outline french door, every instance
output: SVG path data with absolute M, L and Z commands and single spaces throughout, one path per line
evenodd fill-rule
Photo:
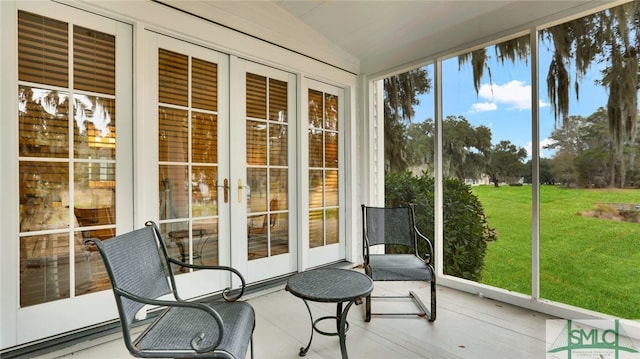
M 344 205 L 345 201 L 344 176 L 344 128 L 345 98 L 344 89 L 313 80 L 305 81 L 306 88 L 302 97 L 306 106 L 304 110 L 303 135 L 306 143 L 303 163 L 306 170 L 304 175 L 308 196 L 303 212 L 308 225 L 304 227 L 306 242 L 305 255 L 307 266 L 312 267 L 344 259 L 346 246 L 345 242 L 346 230 L 344 226 L 345 220 Z
M 231 62 L 232 74 L 231 93 L 239 95 L 232 100 L 232 110 L 231 133 L 231 176 L 237 189 L 237 196 L 232 205 L 232 228 L 241 240 L 235 243 L 234 262 L 242 265 L 246 262 L 246 273 L 249 283 L 275 277 L 296 271 L 298 247 L 297 226 L 296 178 L 295 173 L 297 120 L 296 115 L 296 77 L 292 74 L 234 57 Z
M 9 286 L 17 282 L 3 281 L 3 299 L 16 303 L 14 322 L 5 316 L 2 325 L 15 324 L 15 343 L 21 343 L 115 318 L 116 313 L 105 272 L 98 254 L 86 240 L 92 238 L 104 239 L 132 229 L 132 183 L 128 180 L 132 167 L 131 131 L 132 113 L 132 90 L 130 84 L 132 73 L 132 26 L 52 2 L 18 2 L 15 11 L 3 13 L 3 24 L 15 24 L 17 42 L 17 79 L 14 121 L 6 117 L 5 129 L 13 128 L 17 136 L 16 147 L 3 147 L 4 154 L 15 153 L 16 182 L 8 181 L 8 192 L 18 193 L 18 197 L 6 196 L 13 213 L 18 207 L 19 225 L 16 237 L 19 256 L 15 267 L 5 263 L 3 271 L 15 272 L 19 282 L 18 292 Z M 12 328 L 2 333 L 12 333 Z
M 291 242 L 293 197 L 295 186 L 293 161 L 295 141 L 290 132 L 295 126 L 295 77 L 291 74 L 256 64 L 201 46 L 154 33 L 148 31 L 146 52 L 149 72 L 146 83 L 156 90 L 152 102 L 156 108 L 147 107 L 147 113 L 156 113 L 144 128 L 155 135 L 147 144 L 156 149 L 145 165 L 157 179 L 157 185 L 146 197 L 156 206 L 147 208 L 147 218 L 157 218 L 172 255 L 186 262 L 215 265 L 230 265 L 241 271 L 249 283 L 296 271 L 295 242 Z M 178 283 L 183 289 L 183 296 L 188 298 L 224 288 L 230 284 L 228 276 L 211 278 L 210 272 L 190 270 L 178 273 Z

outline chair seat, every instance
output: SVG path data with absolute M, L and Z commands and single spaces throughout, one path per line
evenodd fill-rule
M 369 263 L 371 270 L 371 278 L 375 281 L 432 281 L 433 277 L 433 271 L 430 266 L 419 258 L 412 254 L 371 254 L 369 257 Z
M 191 340 L 199 333 L 205 333 L 205 338 L 200 346 L 210 346 L 218 336 L 218 328 L 214 319 L 206 312 L 191 308 L 173 307 L 168 310 L 155 322 L 151 325 L 149 331 L 135 344 L 140 350 L 169 351 L 176 351 L 184 353 L 194 353 L 191 349 Z M 251 337 L 255 324 L 255 314 L 253 309 L 247 302 L 231 302 L 213 301 L 205 303 L 213 307 L 220 315 L 224 324 L 224 337 L 215 351 L 226 353 L 233 358 L 246 358 L 247 344 Z

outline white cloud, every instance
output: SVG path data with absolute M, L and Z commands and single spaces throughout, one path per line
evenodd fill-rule
M 481 85 L 479 89 L 478 96 L 486 101 L 473 104 L 469 112 L 473 113 L 497 110 L 498 105 L 505 105 L 508 110 L 527 110 L 531 109 L 531 85 L 525 85 L 524 81 L 513 80 L 502 85 L 496 84 L 491 85 L 487 83 Z M 539 99 L 539 107 L 549 107 L 548 103 Z
M 555 150 L 544 149 L 545 146 L 552 144 L 556 141 L 550 138 L 545 138 L 540 141 L 540 156 L 544 158 L 551 158 L 555 152 Z M 528 142 L 525 148 L 527 152 L 527 160 L 530 160 L 533 153 L 532 150 L 532 142 Z
M 481 103 L 477 103 L 473 104 L 469 112 L 472 113 L 495 111 L 497 108 L 497 103 L 483 102 Z
M 539 108 L 549 107 L 550 105 L 549 103 L 544 101 L 545 100 L 539 100 Z
M 541 148 L 548 145 L 552 145 L 552 144 L 556 143 L 556 141 L 550 138 L 544 138 L 540 143 Z

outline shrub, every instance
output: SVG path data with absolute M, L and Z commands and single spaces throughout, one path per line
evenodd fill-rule
M 458 179 L 445 179 L 444 183 L 443 200 L 444 261 L 443 266 L 445 274 L 451 275 L 475 281 L 480 281 L 488 242 L 497 239 L 495 230 L 488 227 L 483 208 L 477 197 L 473 194 L 470 187 Z M 430 239 L 434 239 L 434 179 L 425 172 L 414 177 L 409 171 L 403 173 L 390 173 L 386 175 L 385 180 L 386 206 L 396 206 L 411 202 L 415 204 L 416 222 L 419 230 Z

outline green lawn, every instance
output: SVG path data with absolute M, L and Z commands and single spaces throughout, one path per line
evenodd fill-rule
M 543 185 L 540 192 L 540 209 L 541 297 L 625 318 L 640 319 L 640 224 L 579 216 L 576 213 L 592 209 L 597 202 L 628 203 L 640 203 L 640 190 L 579 190 Z M 502 186 L 498 188 L 491 186 L 481 186 L 471 188 L 484 206 L 489 225 L 498 231 L 498 240 L 489 244 L 482 282 L 491 285 L 526 294 L 531 294 L 531 186 Z

